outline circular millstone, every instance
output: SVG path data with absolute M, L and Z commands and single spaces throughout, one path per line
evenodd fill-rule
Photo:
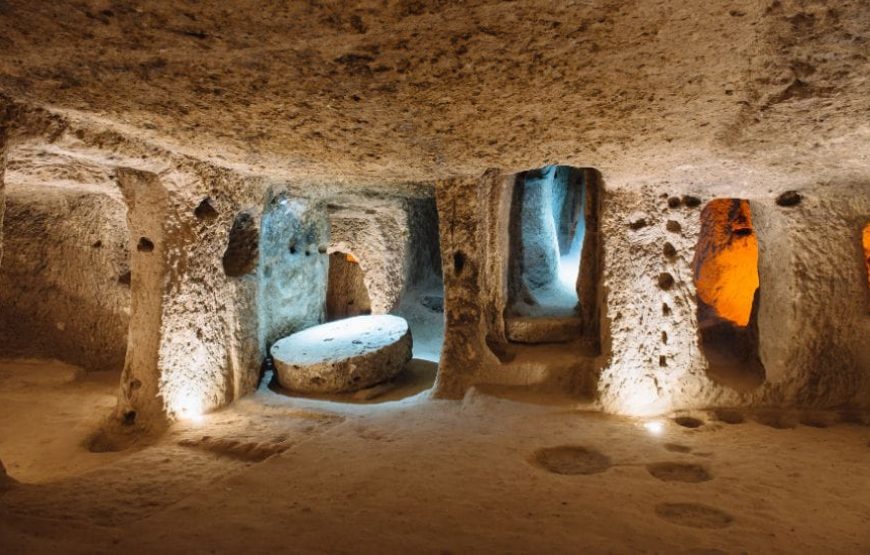
M 332 393 L 356 391 L 378 384 L 399 374 L 411 358 L 412 340 L 408 324 L 403 318 L 390 315 L 370 315 L 348 318 L 320 325 L 300 331 L 278 341 L 272 346 L 271 351 L 279 381 L 283 387 L 294 391 L 316 393 Z

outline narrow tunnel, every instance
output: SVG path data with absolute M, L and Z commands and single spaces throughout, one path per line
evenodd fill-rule
M 576 316 L 578 307 L 577 285 L 585 227 L 583 208 L 584 185 L 577 170 L 566 166 L 548 166 L 538 170 L 530 171 L 518 178 L 514 191 L 510 228 L 512 247 L 512 294 L 510 310 L 513 314 L 532 317 Z
M 749 390 L 764 382 L 765 373 L 758 355 L 758 335 L 757 318 L 759 285 L 758 262 L 758 241 L 753 228 L 749 201 L 740 199 L 714 199 L 705 206 L 701 214 L 701 230 L 694 257 L 694 281 L 697 293 L 697 313 L 701 347 L 708 363 L 708 375 L 715 381 L 739 390 Z
M 520 343 L 565 343 L 585 338 L 597 340 L 597 299 L 599 266 L 598 247 L 598 171 L 589 169 L 552 165 L 518 174 L 512 189 L 507 229 L 509 245 L 508 264 L 507 305 L 505 310 L 506 330 L 509 341 Z

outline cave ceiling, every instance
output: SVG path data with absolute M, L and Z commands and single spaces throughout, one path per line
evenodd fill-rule
M 252 174 L 344 184 L 373 183 L 401 184 L 480 174 L 489 168 L 516 171 L 556 163 L 600 168 L 609 184 L 621 185 L 670 180 L 695 188 L 739 194 L 815 184 L 865 184 L 870 180 L 870 9 L 863 0 L 832 2 L 786 0 L 710 2 L 569 0 L 561 1 L 252 1 L 64 1 L 0 0 L 0 99 L 50 111 L 83 127 L 110 130 L 143 144 Z

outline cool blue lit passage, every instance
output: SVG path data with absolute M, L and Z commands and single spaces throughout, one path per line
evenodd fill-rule
M 519 260 L 512 266 L 520 273 L 515 278 L 515 301 L 512 308 L 518 316 L 566 316 L 574 314 L 578 301 L 576 286 L 580 270 L 583 241 L 585 233 L 584 206 L 584 186 L 577 171 L 567 166 L 547 166 L 539 170 L 527 172 L 522 183 L 516 184 L 523 189 L 514 199 L 521 206 L 513 212 L 519 219 L 512 228 L 518 235 Z

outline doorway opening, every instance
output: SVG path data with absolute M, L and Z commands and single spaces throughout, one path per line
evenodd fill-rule
M 331 321 L 361 315 L 372 314 L 370 297 L 364 281 L 364 273 L 360 267 L 359 261 L 353 254 L 344 252 L 333 252 L 329 258 L 328 282 L 326 302 L 326 320 Z
M 506 333 L 509 341 L 521 343 L 548 343 L 573 341 L 585 336 L 597 336 L 598 242 L 598 205 L 597 174 L 595 170 L 552 165 L 518 174 L 513 191 L 509 227 L 509 271 L 506 316 Z
M 743 199 L 714 199 L 705 206 L 701 214 L 701 230 L 693 261 L 694 279 L 697 295 L 697 311 L 701 348 L 708 361 L 708 376 L 715 381 L 741 391 L 750 390 L 762 384 L 765 378 L 765 372 L 758 355 L 758 329 L 757 322 L 759 285 L 758 262 L 758 241 L 752 225 L 750 202 Z

